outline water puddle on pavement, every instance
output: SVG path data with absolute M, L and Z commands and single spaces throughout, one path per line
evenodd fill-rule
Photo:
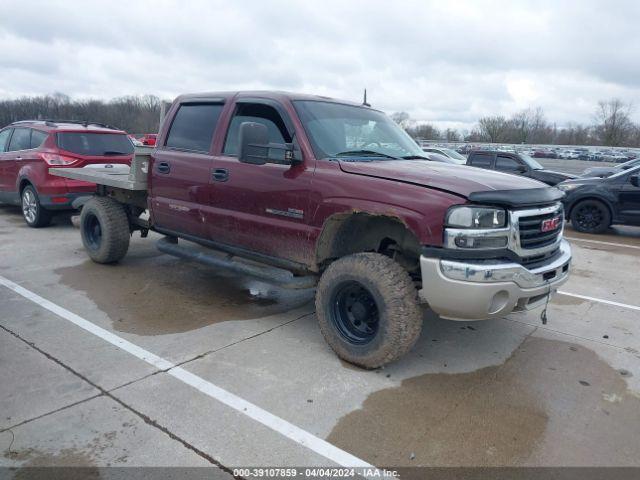
M 282 290 L 248 278 L 228 275 L 223 271 L 219 271 L 154 252 L 154 254 L 141 257 L 128 256 L 120 265 L 100 265 L 87 261 L 79 265 L 56 270 L 62 284 L 85 293 L 112 321 L 115 330 L 142 335 L 160 335 L 190 331 L 211 324 L 226 321 L 256 319 L 283 312 L 303 305 L 313 299 L 313 291 Z
M 99 470 L 95 465 L 92 456 L 80 450 L 70 448 L 64 449 L 57 453 L 46 453 L 31 449 L 10 455 L 5 455 L 6 458 L 18 462 L 23 461 L 20 466 L 16 468 L 13 478 L 15 480 L 31 480 L 57 478 L 63 478 L 66 480 L 79 480 L 96 479 L 101 478 Z M 53 467 L 57 467 L 55 471 L 50 470 Z
M 525 464 L 541 465 L 636 465 L 640 463 L 640 399 L 627 390 L 623 374 L 609 366 L 592 351 L 578 345 L 532 337 L 521 344 L 504 364 L 459 374 L 428 374 L 404 380 L 400 386 L 375 392 L 366 399 L 362 407 L 339 420 L 327 439 L 331 443 L 377 466 L 513 466 Z

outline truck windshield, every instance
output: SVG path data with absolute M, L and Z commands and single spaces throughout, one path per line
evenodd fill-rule
M 362 159 L 389 160 L 405 158 L 426 158 L 422 150 L 405 131 L 383 113 L 369 108 L 321 101 L 306 101 L 294 101 L 295 108 L 309 138 L 316 157 L 320 159 L 327 158 L 347 158 L 351 161 Z
M 133 144 L 125 134 L 100 133 L 80 132 L 60 132 L 56 134 L 58 147 L 63 150 L 80 155 L 95 156 L 106 156 L 131 155 L 134 151 Z

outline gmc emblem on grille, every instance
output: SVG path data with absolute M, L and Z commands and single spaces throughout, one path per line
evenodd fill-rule
M 542 221 L 541 226 L 541 232 L 549 232 L 558 229 L 561 223 L 561 218 L 560 216 L 556 216 L 556 217 Z

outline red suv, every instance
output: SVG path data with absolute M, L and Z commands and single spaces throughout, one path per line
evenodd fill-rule
M 49 224 L 54 211 L 71 209 L 73 200 L 79 196 L 94 192 L 95 184 L 72 180 L 50 175 L 47 170 L 51 167 L 84 167 L 90 164 L 130 164 L 135 149 L 125 132 L 103 124 L 85 122 L 63 121 L 48 121 L 22 121 L 13 123 L 0 131 L 0 202 L 21 205 L 26 223 L 32 227 L 42 227 Z

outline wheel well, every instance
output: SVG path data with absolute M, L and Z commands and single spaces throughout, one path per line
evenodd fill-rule
M 24 178 L 20 180 L 19 186 L 19 190 L 20 196 L 27 185 L 28 187 L 29 185 L 33 187 L 33 185 L 28 179 Z
M 596 201 L 605 205 L 609 212 L 612 221 L 613 219 L 614 213 L 612 208 L 608 202 L 598 197 L 592 196 L 587 196 L 581 198 L 577 200 L 571 205 L 567 215 L 570 220 L 571 215 L 575 206 L 586 200 Z
M 316 265 L 318 270 L 322 270 L 333 260 L 351 254 L 365 252 L 375 252 L 384 254 L 394 259 L 410 272 L 419 269 L 420 244 L 414 233 L 398 218 L 394 217 L 357 212 L 353 213 L 333 215 L 326 221 L 316 247 Z

